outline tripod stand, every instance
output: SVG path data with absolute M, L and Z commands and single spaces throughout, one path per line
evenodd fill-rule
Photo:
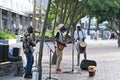
M 74 70 L 74 39 L 72 42 L 72 70 L 70 71 L 66 71 L 62 73 L 71 73 L 69 74 L 76 73 L 81 73 L 76 71 L 78 70 Z
M 50 53 L 49 60 L 50 60 L 49 67 L 49 77 L 48 77 L 44 80 L 59 80 L 55 78 L 53 78 L 51 76 L 51 63 L 52 65 L 51 58 L 51 52 L 54 53 L 52 49 L 50 47 L 47 42 L 45 42 L 49 49 L 50 49 Z

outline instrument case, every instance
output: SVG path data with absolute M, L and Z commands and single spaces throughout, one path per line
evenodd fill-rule
M 88 70 L 88 67 L 91 66 L 97 66 L 97 65 L 96 61 L 92 60 L 85 60 L 85 59 L 81 61 L 80 68 L 83 70 Z

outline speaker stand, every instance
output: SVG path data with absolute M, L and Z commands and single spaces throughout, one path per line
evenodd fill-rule
M 74 70 L 74 40 L 72 43 L 72 70 L 70 71 L 64 71 L 63 73 L 76 74 L 82 74 L 76 70 Z

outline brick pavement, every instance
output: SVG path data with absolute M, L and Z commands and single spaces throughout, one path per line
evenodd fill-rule
M 97 66 L 96 75 L 94 77 L 90 77 L 88 76 L 88 72 L 86 71 L 81 70 L 78 65 L 77 67 L 76 64 L 76 49 L 74 52 L 75 56 L 74 54 L 75 62 L 74 60 L 75 64 L 74 66 L 75 68 L 73 69 L 79 73 L 74 73 L 68 74 L 70 73 L 56 74 L 55 71 L 55 65 L 52 65 L 52 74 L 51 76 L 60 80 L 120 80 L 120 63 L 119 65 L 120 61 L 120 50 L 117 46 L 117 40 L 100 40 L 96 41 L 92 40 L 86 40 L 87 44 L 87 58 L 90 59 L 96 60 L 97 64 Z M 72 69 L 72 59 L 71 61 L 72 57 L 72 47 L 70 43 L 68 46 L 67 44 L 68 48 L 67 46 L 64 51 L 63 58 L 61 65 L 61 67 L 63 70 L 64 71 L 71 71 Z M 47 46 L 46 47 L 46 43 L 45 45 L 43 55 L 43 79 L 41 80 L 45 80 L 48 76 L 49 78 L 49 50 Z M 23 77 L 15 77 L 11 75 L 11 76 L 4 77 L 0 78 L 0 80 L 24 80 Z M 83 54 L 81 54 L 81 61 L 83 58 Z M 36 48 L 36 52 L 38 52 L 37 50 Z M 24 55 L 25 54 L 21 55 L 24 56 Z M 51 44 L 50 42 L 49 44 Z

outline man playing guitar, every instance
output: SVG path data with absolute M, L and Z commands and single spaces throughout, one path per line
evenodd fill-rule
M 57 44 L 56 53 L 57 57 L 56 66 L 56 72 L 59 73 L 63 71 L 60 69 L 60 64 L 62 59 L 63 51 L 64 47 L 66 47 L 66 44 L 63 38 L 63 34 L 65 30 L 65 28 L 64 24 L 59 24 L 58 27 L 59 31 L 57 32 L 55 37 Z

